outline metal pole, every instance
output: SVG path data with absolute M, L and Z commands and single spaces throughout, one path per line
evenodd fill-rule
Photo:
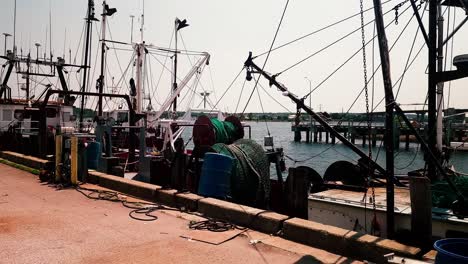
M 13 39 L 13 54 L 16 55 L 16 18 L 17 2 L 18 1 L 14 0 L 14 22 Z
M 11 35 L 7 33 L 3 33 L 4 37 L 5 37 L 4 50 L 4 54 L 6 57 L 7 53 L 7 39 L 10 35 L 11 37 Z
M 107 18 L 105 6 L 106 6 L 106 1 L 103 1 L 102 25 L 102 29 L 101 30 L 102 34 L 101 47 L 101 73 L 99 79 L 99 93 L 100 95 L 98 99 L 98 116 L 103 116 L 103 99 L 102 95 L 104 86 L 105 76 L 104 77 L 105 71 L 105 57 L 106 47 L 105 43 L 106 35 L 106 16 Z
M 173 79 L 173 91 L 176 91 L 177 89 L 177 57 L 178 51 L 177 52 L 178 45 L 177 47 L 178 41 L 178 22 L 179 20 L 180 19 L 176 18 L 175 23 L 175 47 L 174 60 Z M 177 116 L 177 97 L 175 97 L 173 104 L 174 120 Z
M 385 120 L 386 128 L 385 133 L 386 165 L 386 201 L 387 213 L 386 217 L 387 227 L 387 238 L 394 238 L 394 160 L 394 136 L 393 138 L 394 128 L 393 123 L 394 116 L 393 112 L 395 103 L 393 93 L 390 66 L 390 62 L 387 39 L 386 35 L 384 22 L 382 12 L 381 0 L 374 0 L 374 7 L 376 27 L 378 35 L 383 78 L 384 83 L 386 110 L 386 122 Z
M 442 139 L 443 135 L 443 94 L 444 82 L 439 82 L 437 85 L 437 132 L 436 139 L 438 152 L 442 154 L 443 143 Z M 444 72 L 443 65 L 443 60 L 444 56 L 443 47 L 444 46 L 443 41 L 444 35 L 443 31 L 444 25 L 444 18 L 441 11 L 441 6 L 439 2 L 438 7 L 438 40 L 437 55 L 438 53 L 437 60 L 438 63 L 437 68 L 438 72 Z
M 438 7 L 437 0 L 429 0 L 429 31 L 428 64 L 429 73 L 428 76 L 428 144 L 431 151 L 438 157 L 436 133 L 437 123 L 437 107 L 436 103 L 437 83 L 435 79 L 437 63 L 437 9 Z M 436 175 L 437 175 L 434 163 L 432 162 L 428 162 L 428 175 L 431 180 L 432 181 L 436 180 Z
M 29 107 L 30 105 L 30 100 L 29 102 L 30 92 L 30 77 L 29 72 L 30 74 L 30 56 L 28 55 L 27 67 L 26 76 L 26 100 L 28 104 Z
M 84 68 L 83 77 L 82 92 L 86 92 L 87 80 L 88 62 L 89 52 L 91 25 L 91 17 L 93 14 L 94 4 L 93 0 L 88 0 L 88 9 L 86 21 L 87 21 L 86 37 L 85 52 Z M 83 128 L 83 119 L 85 103 L 85 95 L 83 94 L 81 98 L 80 113 L 80 120 L 79 118 L 80 125 L 80 129 Z
M 131 20 L 131 42 L 129 43 L 133 43 L 133 35 L 134 25 L 133 27 L 134 23 L 134 16 L 132 15 L 130 16 Z

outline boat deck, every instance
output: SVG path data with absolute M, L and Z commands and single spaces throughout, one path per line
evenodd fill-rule
M 364 192 L 359 192 L 335 189 L 331 189 L 310 195 L 308 204 L 309 212 L 309 220 L 326 223 L 344 228 L 365 232 L 371 224 L 371 220 L 373 217 L 373 210 L 371 188 L 367 193 L 367 199 Z M 447 230 L 466 232 L 468 229 L 468 218 L 461 219 L 456 217 L 450 209 L 442 208 L 432 208 L 433 217 L 433 235 L 443 237 L 445 237 Z M 409 189 L 396 187 L 395 190 L 395 224 L 400 228 L 410 230 L 411 224 L 411 202 Z M 378 220 L 384 227 L 386 222 L 386 189 L 381 187 L 375 188 L 376 214 Z M 340 219 L 335 215 L 341 215 Z

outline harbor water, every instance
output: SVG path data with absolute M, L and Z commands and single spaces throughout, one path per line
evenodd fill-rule
M 273 138 L 275 148 L 283 148 L 285 155 L 299 162 L 286 158 L 286 167 L 301 166 L 308 166 L 315 169 L 319 174 L 323 176 L 327 168 L 335 161 L 344 160 L 356 163 L 360 157 L 347 147 L 337 140 L 334 145 L 323 142 L 319 143 L 294 142 L 294 135 L 291 130 L 291 122 L 267 122 L 261 121 L 257 122 L 244 122 L 251 127 L 251 138 L 263 146 L 264 142 L 264 137 L 268 135 L 268 131 Z M 409 150 L 405 150 L 404 142 L 400 142 L 400 150 L 395 150 L 395 174 L 405 174 L 409 171 L 424 168 L 425 163 L 423 157 L 424 155 L 418 143 L 410 143 Z M 453 153 L 451 159 L 451 163 L 458 172 L 468 173 L 468 152 L 457 151 Z M 372 156 L 381 166 L 385 168 L 385 151 L 382 141 L 377 141 L 377 146 L 372 148 Z M 357 138 L 355 144 L 366 153 L 368 153 L 368 146 L 362 148 L 362 141 Z M 190 138 L 192 131 L 188 126 L 184 133 L 184 139 Z M 248 127 L 245 127 L 245 138 L 248 138 L 249 132 Z M 274 178 L 276 174 L 273 166 L 271 166 L 271 174 Z M 190 142 L 187 148 L 193 148 L 192 142 Z

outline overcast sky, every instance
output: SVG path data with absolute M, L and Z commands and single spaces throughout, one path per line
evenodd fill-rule
M 168 47 L 173 34 L 175 18 L 187 19 L 190 26 L 180 31 L 187 49 L 207 52 L 212 55 L 210 64 L 203 72 L 198 92 L 203 90 L 214 91 L 209 100 L 216 102 L 241 69 L 249 51 L 258 54 L 268 50 L 279 22 L 286 0 L 239 0 L 235 1 L 217 0 L 172 0 L 168 1 L 145 1 L 144 41 L 163 47 Z M 36 55 L 34 43 L 41 43 L 42 54 L 46 44 L 46 31 L 49 32 L 49 10 L 52 15 L 52 52 L 55 57 L 64 55 L 68 63 L 70 50 L 77 63 L 81 63 L 81 50 L 83 45 L 79 43 L 83 28 L 87 5 L 87 0 L 17 0 L 17 16 L 16 45 L 26 54 L 30 49 L 34 59 Z M 359 12 L 359 1 L 331 1 L 291 0 L 274 46 L 279 45 L 316 30 L 341 19 Z M 309 78 L 313 89 L 361 47 L 361 35 L 358 31 L 349 37 L 314 57 L 283 73 L 277 78 L 294 93 L 303 97 L 309 90 Z M 312 94 L 312 106 L 317 110 L 336 112 L 346 111 L 364 86 L 362 53 L 359 53 Z M 359 16 L 272 53 L 264 70 L 273 73 L 278 73 L 361 26 Z M 119 11 L 108 21 L 113 40 L 130 42 L 131 30 L 131 15 L 134 15 L 134 40 L 139 40 L 139 24 L 143 6 L 142 1 L 108 0 L 108 4 Z M 424 103 L 427 87 L 426 75 L 427 49 L 424 48 L 405 76 L 398 98 L 400 104 Z M 164 63 L 165 57 L 149 56 L 146 92 L 151 95 L 154 108 L 165 99 L 170 89 L 170 73 L 166 71 L 155 88 L 163 68 L 159 61 Z M 272 99 L 269 94 L 290 110 L 295 111 L 295 106 L 277 90 L 261 79 L 260 83 L 269 93 L 260 88 L 260 98 L 255 92 L 246 112 L 261 112 L 261 101 L 266 112 L 282 112 L 287 111 Z M 402 74 L 417 28 L 414 17 L 391 52 L 392 76 L 395 83 Z M 247 82 L 241 94 L 246 73 L 242 73 L 219 104 L 219 108 L 231 112 L 242 112 L 255 82 Z M 131 51 L 110 50 L 108 54 L 108 92 L 114 78 L 113 86 L 119 86 L 121 92 L 128 92 L 126 84 L 118 81 L 126 67 L 130 65 L 126 78 L 131 75 Z M 451 84 L 450 106 L 468 109 L 468 80 L 459 80 Z M 3 0 L 0 12 L 0 32 L 13 33 L 14 0 Z M 386 32 L 391 46 L 412 16 L 412 10 L 403 11 L 410 5 L 406 3 L 399 10 L 399 24 L 392 23 Z M 94 91 L 100 65 L 95 63 L 100 22 L 93 24 L 92 64 L 90 89 Z M 468 28 L 464 27 L 456 36 L 454 44 L 454 55 L 467 53 Z M 372 76 L 373 67 L 379 64 L 378 46 L 376 41 L 374 51 L 371 44 L 366 48 L 368 77 Z M 197 57 L 180 56 L 179 78 L 183 78 Z M 383 88 L 380 69 L 374 81 L 375 106 L 383 96 Z M 457 23 L 466 17 L 464 12 L 451 10 L 445 12 L 445 21 L 452 25 L 455 12 Z M 356 112 L 366 111 L 363 93 L 351 111 Z M 80 73 L 69 72 L 71 88 L 77 90 Z M 423 37 L 419 33 L 414 46 L 413 58 L 423 44 Z M 370 41 L 374 33 L 372 23 L 366 27 L 366 41 Z M 401 1 L 393 0 L 383 6 L 385 13 Z M 16 76 L 8 83 L 13 89 L 13 96 L 17 94 Z M 99 19 L 102 11 L 102 2 L 96 1 L 96 14 Z M 386 24 L 395 18 L 395 12 L 391 11 L 385 17 Z M 366 23 L 373 20 L 373 10 L 365 13 Z M 55 84 L 57 80 L 40 78 L 35 81 Z M 451 42 L 449 42 L 447 68 L 451 65 Z M 189 101 L 183 92 L 180 99 L 184 108 Z M 196 96 L 191 106 L 199 106 L 200 98 Z M 255 61 L 259 66 L 263 65 L 264 55 Z M 405 109 L 421 108 L 421 106 L 403 105 Z M 365 8 L 372 8 L 371 1 L 364 1 Z M 38 95 L 42 86 L 38 85 L 33 92 Z M 167 59 L 166 67 L 171 68 L 171 60 Z M 179 37 L 179 48 L 185 47 Z M 88 106 L 93 107 L 94 100 L 89 100 Z M 12 37 L 7 45 L 11 49 Z M 449 89 L 447 83 L 445 90 L 447 96 Z M 0 48 L 3 54 L 3 37 Z M 380 105 L 377 109 L 382 111 L 384 106 Z M 371 97 L 372 82 L 369 86 Z

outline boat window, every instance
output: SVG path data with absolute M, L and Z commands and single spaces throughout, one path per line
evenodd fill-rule
M 72 115 L 68 112 L 63 112 L 63 121 L 66 122 L 70 121 L 70 116 Z
M 4 109 L 2 113 L 3 122 L 4 121 L 12 121 L 13 119 L 13 111 L 10 109 Z
M 14 117 L 16 120 L 23 121 L 25 117 L 25 111 L 23 110 L 16 109 L 18 110 L 14 110 Z
M 120 122 L 125 123 L 123 122 L 128 122 L 128 113 L 124 112 L 120 112 L 122 113 L 118 113 L 118 116 L 117 121 Z
M 57 113 L 56 109 L 52 108 L 46 108 L 46 114 L 47 118 L 53 118 L 57 117 Z

